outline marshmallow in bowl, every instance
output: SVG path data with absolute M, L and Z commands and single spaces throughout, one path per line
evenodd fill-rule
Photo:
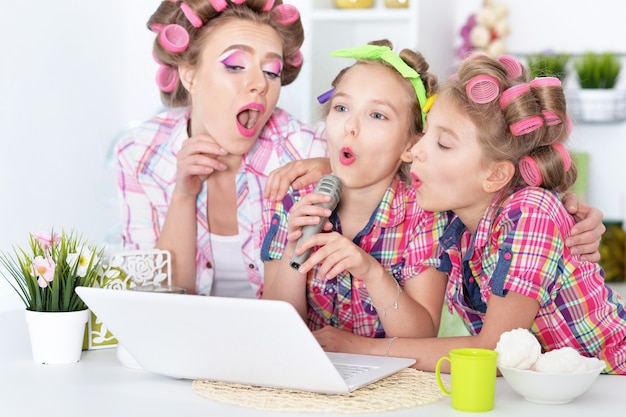
M 541 347 L 535 336 L 526 329 L 522 328 L 518 328 L 506 332 L 501 335 L 494 351 L 498 352 L 498 365 L 501 366 L 522 369 L 531 369 L 541 355 Z
M 597 368 L 601 361 L 596 358 L 591 358 L 580 355 L 578 351 L 570 347 L 564 347 L 544 353 L 540 356 L 535 364 L 534 369 L 538 372 L 563 373 L 572 373 L 585 372 Z

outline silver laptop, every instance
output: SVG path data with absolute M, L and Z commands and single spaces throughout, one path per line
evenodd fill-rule
M 190 379 L 201 379 L 333 394 L 343 394 L 381 379 L 413 364 L 412 359 L 324 352 L 293 306 L 283 301 L 244 299 L 79 287 L 75 290 L 88 306 L 144 369 L 175 378 Z

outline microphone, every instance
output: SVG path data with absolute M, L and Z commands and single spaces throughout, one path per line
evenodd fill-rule
M 335 209 L 340 199 L 342 191 L 342 184 L 340 178 L 331 174 L 327 174 L 320 179 L 314 191 L 316 193 L 329 195 L 332 197 L 330 202 L 324 203 L 319 203 L 315 205 L 324 207 L 331 210 L 331 211 Z M 307 225 L 302 228 L 302 234 L 297 243 L 296 248 L 299 247 L 302 242 L 311 236 L 321 232 L 328 219 L 327 217 L 322 217 L 320 222 L 315 225 Z M 309 249 L 299 256 L 294 253 L 290 261 L 290 266 L 294 269 L 299 269 L 302 263 L 304 263 L 309 257 L 312 249 Z

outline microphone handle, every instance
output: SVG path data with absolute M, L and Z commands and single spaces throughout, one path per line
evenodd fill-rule
M 334 210 L 338 203 L 340 198 L 342 185 L 340 179 L 337 177 L 331 174 L 323 176 L 313 193 L 331 194 L 331 201 L 324 203 L 314 204 L 316 205 L 324 207 L 330 210 Z M 327 217 L 322 217 L 320 222 L 315 225 L 307 225 L 302 228 L 302 235 L 299 239 L 296 248 L 305 240 L 311 236 L 321 232 L 328 219 Z M 301 264 L 305 262 L 309 257 L 311 253 L 311 249 L 309 249 L 299 256 L 294 253 L 290 261 L 290 266 L 296 270 L 300 268 Z

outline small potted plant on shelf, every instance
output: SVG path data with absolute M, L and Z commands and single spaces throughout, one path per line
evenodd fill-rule
M 609 52 L 599 53 L 591 52 L 587 52 L 574 61 L 573 65 L 576 72 L 580 88 L 577 93 L 581 112 L 580 117 L 585 121 L 603 122 L 616 120 L 616 106 L 617 96 L 615 88 L 621 71 L 622 63 L 620 57 L 613 53 Z
M 565 53 L 561 53 L 541 52 L 543 53 L 530 54 L 526 56 L 531 78 L 544 77 L 554 77 L 559 78 L 563 84 L 566 80 L 567 70 L 567 65 L 570 59 L 570 54 Z
M 24 303 L 26 308 L 26 318 L 29 328 L 33 358 L 37 363 L 66 363 L 77 362 L 80 358 L 85 328 L 90 312 L 85 304 L 75 291 L 77 286 L 92 286 L 97 278 L 104 249 L 97 249 L 74 232 L 57 234 L 53 232 L 30 234 L 28 249 L 14 247 L 13 255 L 4 252 L 0 253 L 0 264 L 7 271 L 1 273 Z

